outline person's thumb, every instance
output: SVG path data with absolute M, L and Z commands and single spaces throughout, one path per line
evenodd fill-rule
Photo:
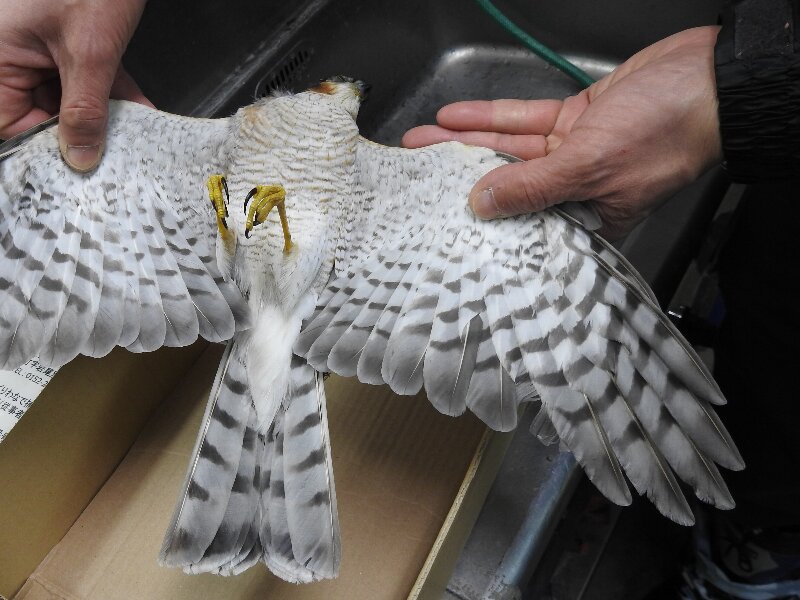
M 524 162 L 507 164 L 490 171 L 476 183 L 469 195 L 469 204 L 476 216 L 485 219 L 536 212 L 569 199 L 572 194 L 561 171 L 558 161 L 553 159 L 552 154 L 548 156 Z
M 99 162 L 103 152 L 108 115 L 109 94 L 117 69 L 117 64 L 93 64 L 93 60 L 73 64 L 61 70 L 62 94 L 59 121 L 59 142 L 62 155 L 65 161 L 74 169 L 81 172 L 86 172 L 95 168 Z

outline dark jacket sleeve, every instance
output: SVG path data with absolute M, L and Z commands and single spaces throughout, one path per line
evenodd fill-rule
M 724 157 L 723 166 L 735 181 L 752 182 L 800 177 L 800 48 L 798 44 L 800 32 L 796 29 L 800 0 L 743 0 L 730 4 L 725 10 L 715 52 L 716 76 L 721 137 Z

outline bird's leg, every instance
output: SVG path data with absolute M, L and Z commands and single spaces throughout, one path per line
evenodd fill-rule
M 228 190 L 225 177 L 221 175 L 211 175 L 207 182 L 208 191 L 214 211 L 216 216 L 218 229 L 220 236 L 226 249 L 231 255 L 235 249 L 236 239 L 233 230 L 229 229 L 227 222 L 228 212 L 227 207 L 228 199 Z
M 285 207 L 285 189 L 280 185 L 264 185 L 253 188 L 246 197 L 244 204 L 244 209 L 247 215 L 245 227 L 245 237 L 249 237 L 251 230 L 257 225 L 265 221 L 273 207 L 277 207 L 284 236 L 284 252 L 289 252 L 293 245 L 289 230 Z M 252 198 L 252 203 L 248 209 L 248 203 Z

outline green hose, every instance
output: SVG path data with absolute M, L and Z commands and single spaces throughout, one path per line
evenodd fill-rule
M 587 87 L 593 83 L 594 79 L 581 69 L 528 34 L 513 22 L 494 6 L 490 0 L 476 0 L 481 7 L 506 30 L 528 47 L 531 51 L 575 80 L 583 87 Z

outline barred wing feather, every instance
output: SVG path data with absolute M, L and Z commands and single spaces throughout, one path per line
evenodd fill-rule
M 424 387 L 433 406 L 452 416 L 470 409 L 495 430 L 515 428 L 519 403 L 540 397 L 545 417 L 600 490 L 618 504 L 632 501 L 625 475 L 639 494 L 647 495 L 664 515 L 688 525 L 694 519 L 677 480 L 689 483 L 699 498 L 726 509 L 734 504 L 714 462 L 731 469 L 743 468 L 742 459 L 710 405 L 725 403 L 718 387 L 695 353 L 659 310 L 646 283 L 612 247 L 580 225 L 576 211 L 549 210 L 541 213 L 485 222 L 475 218 L 464 202 L 474 181 L 508 159 L 489 150 L 449 143 L 416 150 L 388 148 L 363 140 L 356 158 L 360 180 L 340 232 L 334 272 L 311 318 L 307 319 L 294 350 L 318 370 L 356 376 L 367 383 L 386 383 L 398 394 L 412 394 Z
M 212 341 L 228 340 L 236 330 L 247 327 L 248 309 L 235 285 L 223 279 L 215 260 L 216 223 L 204 192 L 207 175 L 220 171 L 220 145 L 228 136 L 228 120 L 193 119 L 171 115 L 132 103 L 111 101 L 105 157 L 98 168 L 89 174 L 75 173 L 60 158 L 55 127 L 35 135 L 20 151 L 0 163 L 0 369 L 12 369 L 35 355 L 57 367 L 81 353 L 91 356 L 105 356 L 116 344 L 134 351 L 149 351 L 164 345 L 179 346 L 191 343 L 200 335 Z

